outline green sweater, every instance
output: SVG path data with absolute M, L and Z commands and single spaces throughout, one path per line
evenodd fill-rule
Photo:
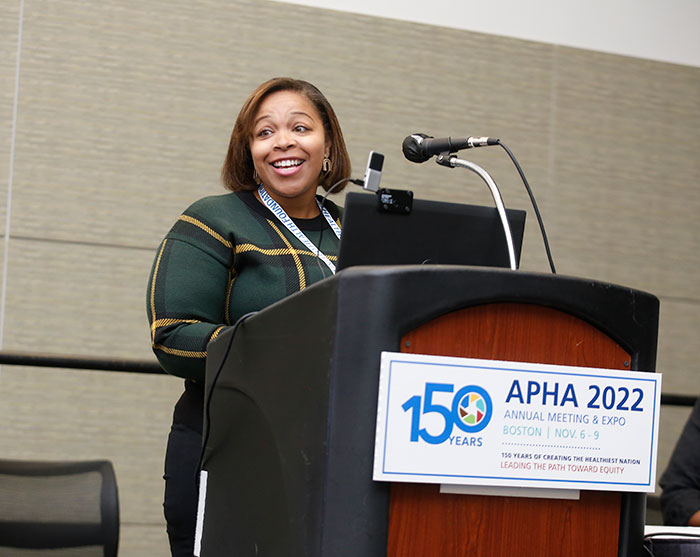
M 207 344 L 244 314 L 261 309 L 330 275 L 330 270 L 280 223 L 272 213 L 254 197 L 253 192 L 246 191 L 204 198 L 191 205 L 176 222 L 159 247 L 150 275 L 147 296 L 147 303 L 153 349 L 161 365 L 168 373 L 196 381 L 204 380 Z M 336 262 L 339 241 L 322 216 L 311 219 L 293 219 L 297 225 L 316 246 L 322 240 L 321 251 L 332 261 Z M 338 225 L 341 211 L 331 201 L 325 205 Z

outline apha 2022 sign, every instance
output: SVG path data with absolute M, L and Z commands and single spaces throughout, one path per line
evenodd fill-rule
M 661 378 L 659 374 L 601 369 L 415 355 L 385 352 L 382 357 L 375 454 L 374 480 L 453 484 L 629 491 L 654 491 Z

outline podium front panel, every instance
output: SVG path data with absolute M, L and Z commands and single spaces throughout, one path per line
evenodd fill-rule
M 435 324 L 438 318 L 495 304 L 525 305 L 537 312 L 550 308 L 588 325 L 621 348 L 608 367 L 618 367 L 626 358 L 630 369 L 654 370 L 658 321 L 658 299 L 646 293 L 595 281 L 498 269 L 449 266 L 351 267 L 267 308 L 244 322 L 234 337 L 228 329 L 209 345 L 207 364 L 208 413 L 205 417 L 206 444 L 202 463 L 209 477 L 202 540 L 202 557 L 225 555 L 362 557 L 386 554 L 389 537 L 390 484 L 372 480 L 380 355 L 382 351 L 400 352 L 403 338 L 423 325 Z M 502 352 L 501 348 L 512 341 L 500 332 L 501 324 L 478 318 L 483 337 L 502 358 L 527 361 L 527 354 Z M 618 524 L 643 522 L 643 500 L 624 497 L 618 506 Z M 586 348 L 572 365 L 597 365 L 597 351 Z M 620 527 L 620 547 L 627 547 L 630 530 Z M 430 351 L 421 338 L 414 337 L 416 351 Z M 521 345 L 534 346 L 532 339 L 524 338 Z M 213 378 L 219 378 L 212 393 Z

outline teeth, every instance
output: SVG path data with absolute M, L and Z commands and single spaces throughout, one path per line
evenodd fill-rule
M 283 168 L 301 165 L 303 161 L 299 159 L 291 159 L 289 160 L 285 160 L 277 161 L 273 163 L 273 166 L 277 168 Z

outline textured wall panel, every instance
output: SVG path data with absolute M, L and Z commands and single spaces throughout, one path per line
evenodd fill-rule
M 661 298 L 660 321 L 660 329 L 657 364 L 657 370 L 663 373 L 662 392 L 685 394 L 693 396 L 700 395 L 700 372 L 698 368 L 698 333 L 700 329 L 700 303 L 696 300 L 690 300 Z
M 217 188 L 217 170 L 226 144 L 217 124 L 225 118 L 225 102 L 230 92 L 223 82 L 216 81 L 219 63 L 206 46 L 208 24 L 214 16 L 203 2 L 194 10 L 184 3 L 132 2 L 88 3 L 77 1 L 34 2 L 26 7 L 17 154 L 14 232 L 18 235 L 128 245 L 155 245 L 166 227 L 187 203 Z M 46 214 L 59 208 L 62 218 L 47 219 Z M 221 130 L 228 134 L 228 122 Z M 196 24 L 203 17 L 202 27 Z
M 9 178 L 13 112 L 17 55 L 17 47 L 19 16 L 19 2 L 6 0 L 3 5 L 0 15 L 0 236 L 4 236 L 7 198 L 7 190 Z
M 148 324 L 146 320 L 146 284 L 154 254 L 149 250 L 142 250 L 58 242 L 12 239 L 10 246 L 5 342 L 5 349 L 68 354 L 92 355 L 98 357 L 151 358 Z
M 648 290 L 657 294 L 699 299 L 700 292 L 692 271 L 700 269 L 700 255 L 696 249 L 700 226 L 697 216 L 700 205 L 700 163 L 695 155 L 700 145 L 700 70 L 561 48 L 557 70 L 558 82 L 555 153 L 556 188 L 551 189 L 558 209 L 552 219 L 558 233 L 557 246 L 567 259 L 566 271 L 572 274 L 608 280 Z

